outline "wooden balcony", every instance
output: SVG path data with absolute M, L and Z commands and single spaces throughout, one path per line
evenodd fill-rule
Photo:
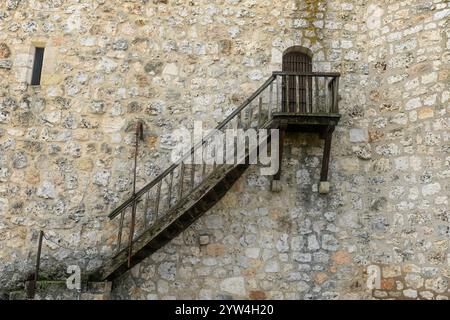
M 339 100 L 338 92 L 340 73 L 304 73 L 282 72 L 275 72 L 273 73 L 277 99 L 272 113 L 273 125 L 277 127 L 284 125 L 288 131 L 314 132 L 322 133 L 328 130 L 330 126 L 334 127 L 338 124 L 340 117 L 338 104 Z

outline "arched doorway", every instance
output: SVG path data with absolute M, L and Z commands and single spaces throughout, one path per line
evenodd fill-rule
M 295 112 L 306 113 L 309 108 L 306 101 L 311 101 L 312 93 L 312 78 L 296 77 L 292 75 L 283 76 L 283 85 L 282 104 L 284 112 Z M 303 47 L 296 46 L 288 48 L 283 54 L 282 65 L 282 71 L 289 73 L 308 73 L 312 72 L 312 52 L 308 49 Z M 309 94 L 309 99 L 307 99 L 307 94 Z

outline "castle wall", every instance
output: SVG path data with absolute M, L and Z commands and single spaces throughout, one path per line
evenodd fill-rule
M 361 1 L 257 1 L 253 0 L 181 1 L 107 1 L 99 0 L 59 1 L 7 0 L 0 5 L 0 288 L 14 287 L 33 268 L 37 231 L 43 229 L 54 244 L 47 241 L 43 251 L 43 273 L 62 272 L 68 264 L 79 264 L 87 274 L 112 255 L 116 223 L 108 220 L 107 214 L 130 195 L 132 184 L 134 125 L 138 119 L 144 120 L 145 144 L 139 155 L 138 187 L 150 181 L 168 166 L 173 130 L 182 126 L 191 128 L 194 120 L 201 120 L 212 127 L 234 109 L 268 78 L 272 71 L 281 69 L 282 51 L 296 44 L 312 50 L 314 71 L 341 71 L 340 92 L 341 121 L 334 134 L 330 172 L 331 192 L 320 196 L 317 191 L 323 142 L 314 135 L 288 134 L 285 149 L 281 193 L 271 193 L 268 177 L 260 176 L 258 167 L 251 167 L 213 209 L 168 245 L 121 277 L 114 285 L 113 297 L 134 299 L 213 298 L 333 299 L 338 298 L 446 298 L 450 274 L 448 206 L 450 165 L 449 146 L 449 4 L 447 0 Z M 29 86 L 34 46 L 46 45 L 41 86 Z M 381 271 L 380 287 L 371 291 L 366 284 L 369 265 Z M 199 245 L 200 235 L 209 235 L 209 244 Z

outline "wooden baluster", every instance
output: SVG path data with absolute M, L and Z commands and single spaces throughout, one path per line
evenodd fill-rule
M 301 80 L 302 82 L 302 107 L 303 113 L 308 113 L 308 106 L 306 102 L 306 96 L 308 93 L 306 90 L 307 86 L 306 84 L 308 81 L 308 76 L 302 76 Z
M 320 87 L 322 91 L 320 93 L 320 109 L 321 107 L 320 112 L 323 113 L 327 110 L 327 98 L 326 100 L 327 94 L 327 82 L 324 76 L 321 78 Z
M 330 83 L 330 108 L 329 113 L 333 113 L 334 107 L 334 86 L 335 78 L 332 77 Z
M 127 209 L 123 209 L 120 215 L 119 227 L 118 238 L 117 244 L 118 242 L 117 252 L 120 252 L 121 246 L 122 233 L 124 220 L 125 210 Z
M 192 163 L 191 172 L 190 190 L 193 190 L 194 189 L 195 177 L 195 165 L 196 164 Z
M 162 183 L 162 179 L 158 182 L 157 189 L 156 197 L 155 202 L 155 210 L 154 208 L 155 216 L 155 220 L 157 219 L 159 212 L 159 207 L 161 191 Z
M 144 206 L 143 221 L 144 229 L 145 231 L 147 225 L 147 221 L 148 205 L 150 200 L 149 199 L 150 192 L 149 190 L 146 194 L 145 204 Z
M 179 183 L 178 198 L 179 202 L 182 198 L 183 193 L 184 177 L 185 165 L 183 161 L 180 166 L 180 175 L 179 179 L 180 179 Z
M 325 97 L 326 103 L 326 113 L 331 113 L 332 108 L 331 103 L 331 87 L 329 82 L 328 81 L 328 77 L 325 77 L 326 89 L 326 99 Z
M 296 104 L 296 111 L 297 113 L 301 113 L 300 104 L 300 96 L 301 98 L 300 91 L 300 81 L 299 76 L 294 76 L 296 88 L 295 88 Z
M 334 98 L 335 78 L 333 77 L 331 77 L 330 86 L 330 113 L 333 113 L 334 107 Z
M 203 162 L 202 167 L 202 181 L 203 181 L 206 171 L 206 164 L 207 163 Z
M 310 98 L 309 87 L 309 76 L 306 77 L 305 88 L 305 112 L 308 113 L 308 112 L 312 113 L 312 110 L 310 109 L 309 102 Z
M 249 107 L 248 113 L 248 117 L 247 126 L 246 128 L 251 128 L 253 115 L 253 107 L 251 102 L 248 107 Z
M 329 98 L 328 98 L 330 101 L 330 109 L 328 111 L 329 113 L 333 113 L 333 109 L 334 95 L 334 78 L 331 78 L 329 86 L 330 86 Z
M 315 77 L 315 93 L 314 91 L 315 99 L 315 108 L 314 112 L 317 113 L 319 112 L 319 107 L 320 109 L 319 102 L 319 77 Z
M 205 143 L 203 145 L 203 151 L 202 149 L 203 159 L 202 176 L 202 181 L 204 180 L 207 173 L 207 165 L 206 161 L 207 149 L 208 142 L 206 140 Z M 236 127 L 238 126 L 238 122 L 236 119 Z
M 289 87 L 289 76 L 285 76 L 285 80 L 286 86 L 285 88 L 286 100 L 285 112 L 290 112 L 289 101 L 290 92 Z
M 174 171 L 171 171 L 170 176 L 168 188 L 168 195 L 167 204 L 169 210 L 171 207 L 172 190 L 173 180 L 174 175 Z
M 314 111 L 313 107 L 314 99 L 314 77 L 311 77 L 310 86 L 309 88 L 310 92 L 310 100 L 311 108 L 310 106 L 311 112 L 312 114 Z
M 334 96 L 333 113 L 339 113 L 338 103 L 339 97 L 338 93 L 339 89 L 339 77 L 336 77 L 334 83 Z
M 281 111 L 280 100 L 281 100 L 280 97 L 279 79 L 279 78 L 278 74 L 276 77 L 276 111 Z
M 306 106 L 306 100 L 305 93 L 306 95 L 305 86 L 305 82 L 307 79 L 307 77 L 305 76 L 299 76 L 300 90 L 300 97 L 301 113 L 307 113 Z
M 215 147 L 211 150 L 212 152 L 213 160 L 213 164 L 212 169 L 214 172 L 215 168 L 216 170 L 217 164 L 215 160 L 216 160 L 217 152 L 214 139 L 214 134 L 210 139 L 210 143 Z M 243 125 L 245 123 L 244 119 L 243 121 Z M 244 115 L 243 119 L 245 117 L 245 113 Z
M 323 87 L 322 97 L 322 102 L 321 107 L 322 107 L 321 111 L 322 113 L 326 113 L 327 107 L 327 100 L 326 102 L 327 94 L 327 89 L 328 91 L 326 79 L 325 77 L 322 77 Z
M 323 77 L 323 101 L 322 112 L 327 113 L 328 111 L 328 106 L 327 95 L 328 89 L 327 78 L 325 77 Z
M 259 97 L 258 110 L 258 123 L 257 127 L 259 128 L 261 127 L 262 119 L 262 105 L 263 101 L 262 100 L 262 96 Z
M 305 92 L 306 94 L 305 87 L 305 81 L 307 80 L 306 76 L 299 76 L 300 90 L 300 103 L 301 113 L 307 113 L 306 108 L 306 101 Z
M 324 108 L 323 112 L 325 113 L 327 113 L 329 112 L 328 97 L 329 96 L 328 91 L 328 84 L 327 77 L 323 77 L 324 85 Z
M 268 120 L 270 120 L 272 111 L 273 94 L 273 80 L 270 84 L 269 93 L 269 98 L 268 115 Z

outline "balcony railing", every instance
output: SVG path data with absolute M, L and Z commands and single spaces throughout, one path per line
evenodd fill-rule
M 339 114 L 338 103 L 339 73 L 305 73 L 283 72 L 274 72 L 274 85 L 277 91 L 277 99 L 276 108 L 278 112 L 296 113 L 303 114 Z

